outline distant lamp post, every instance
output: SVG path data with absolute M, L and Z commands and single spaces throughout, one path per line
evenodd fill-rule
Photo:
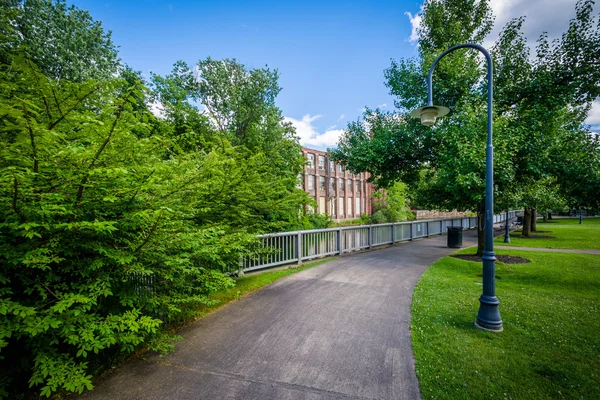
M 437 118 L 444 116 L 449 112 L 448 108 L 441 106 L 434 106 L 432 99 L 432 74 L 440 59 L 452 51 L 462 48 L 473 48 L 483 53 L 487 61 L 488 101 L 488 131 L 486 153 L 486 174 L 485 221 L 485 249 L 482 256 L 483 264 L 483 292 L 480 298 L 480 305 L 475 326 L 482 329 L 497 332 L 502 331 L 503 327 L 499 311 L 499 301 L 495 294 L 495 265 L 496 259 L 493 247 L 493 211 L 494 207 L 493 192 L 493 157 L 492 134 L 493 64 L 490 55 L 486 49 L 479 45 L 467 43 L 454 46 L 450 48 L 437 57 L 430 68 L 428 76 L 428 101 L 426 106 L 412 111 L 409 115 L 421 119 L 421 123 L 426 126 L 431 126 L 435 123 Z
M 580 207 L 579 212 L 579 224 L 582 224 L 583 223 L 582 216 L 582 207 Z
M 510 243 L 510 238 L 509 219 L 509 207 L 508 202 L 506 208 L 505 228 L 504 243 Z

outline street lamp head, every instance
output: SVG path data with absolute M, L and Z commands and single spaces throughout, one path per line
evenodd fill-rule
M 422 125 L 427 126 L 431 126 L 435 124 L 437 118 L 447 115 L 450 110 L 446 107 L 440 106 L 425 106 L 414 110 L 410 113 L 411 117 L 420 118 Z

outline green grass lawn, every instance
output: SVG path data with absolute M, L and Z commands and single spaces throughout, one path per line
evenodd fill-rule
M 511 243 L 507 244 L 503 243 L 503 236 L 496 238 L 496 242 L 501 245 L 544 248 L 573 249 L 600 249 L 600 218 L 587 218 L 583 220 L 583 224 L 579 226 L 579 219 L 555 219 L 546 223 L 540 222 L 537 223 L 537 230 L 542 232 L 532 232 L 532 238 L 522 238 L 520 229 L 511 233 Z M 553 236 L 553 238 L 535 238 L 540 235 L 547 236 Z
M 600 256 L 590 255 L 499 250 L 498 254 L 509 254 L 531 259 L 531 264 L 497 264 L 497 294 L 501 302 L 500 308 L 504 329 L 501 333 L 485 332 L 474 327 L 481 291 L 481 263 L 465 261 L 450 257 L 443 258 L 431 267 L 422 277 L 417 286 L 413 297 L 411 330 L 416 362 L 416 369 L 424 398 L 447 399 L 600 399 Z M 464 249 L 462 253 L 472 253 L 473 249 Z

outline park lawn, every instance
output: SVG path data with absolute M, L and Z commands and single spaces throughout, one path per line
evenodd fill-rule
M 524 264 L 497 264 L 497 288 L 504 331 L 497 334 L 474 328 L 482 286 L 475 282 L 481 282 L 482 263 L 446 257 L 437 262 L 421 277 L 413 295 L 411 328 L 417 375 L 420 382 L 423 398 L 448 399 L 546 399 L 554 398 L 577 399 L 600 399 L 600 256 L 592 255 L 499 250 L 498 254 L 507 254 L 529 258 L 531 263 Z M 460 252 L 473 254 L 472 248 Z
M 522 238 L 520 229 L 511 233 L 511 244 L 503 243 L 503 236 L 496 238 L 496 242 L 501 245 L 525 247 L 551 248 L 564 249 L 600 249 L 600 218 L 585 218 L 582 225 L 579 224 L 579 219 L 554 219 L 546 223 L 540 222 L 537 223 L 537 230 L 542 232 L 532 232 L 532 238 Z M 553 238 L 536 238 L 542 236 L 553 236 Z

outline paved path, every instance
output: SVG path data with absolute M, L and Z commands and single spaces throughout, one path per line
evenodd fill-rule
M 514 250 L 536 251 L 549 252 L 571 253 L 586 254 L 593 254 L 600 255 L 600 250 L 573 249 L 546 248 L 525 247 L 513 246 L 509 246 L 495 245 L 495 249 Z
M 397 245 L 376 251 L 345 256 L 285 278 L 224 307 L 180 332 L 183 340 L 177 343 L 176 351 L 162 358 L 152 354 L 146 355 L 146 360 L 136 359 L 131 361 L 99 381 L 95 390 L 80 397 L 87 399 L 257 399 L 263 400 L 372 399 L 420 399 L 420 392 L 416 376 L 409 329 L 411 296 L 419 278 L 430 264 L 454 251 L 446 247 L 446 235 Z M 475 232 L 464 232 L 464 246 L 476 244 Z

